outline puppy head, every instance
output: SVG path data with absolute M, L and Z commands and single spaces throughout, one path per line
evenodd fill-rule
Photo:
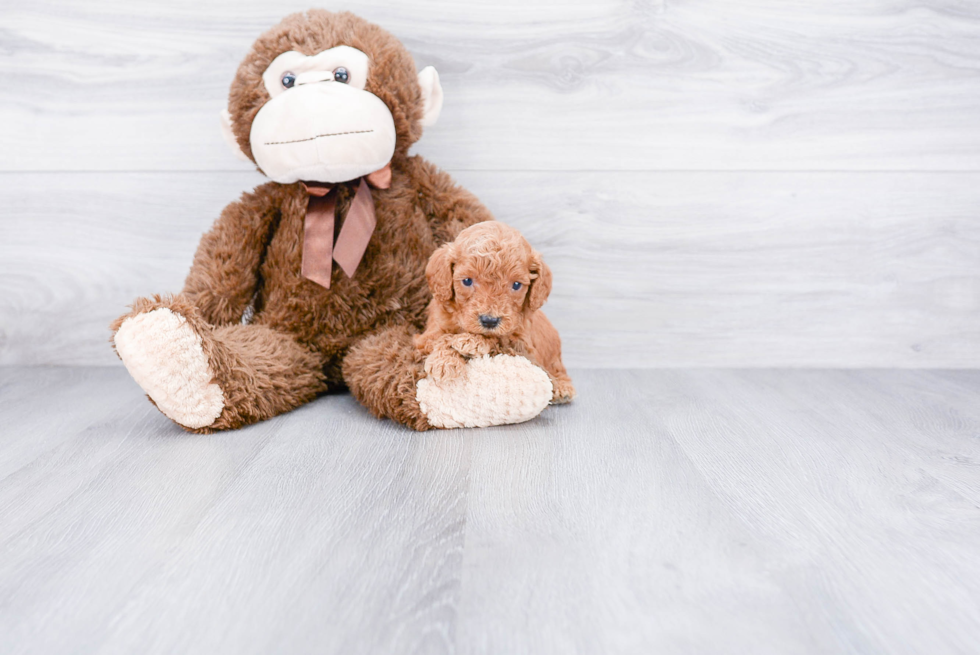
M 542 306 L 550 293 L 552 280 L 550 269 L 517 230 L 494 221 L 478 223 L 462 231 L 454 242 L 441 247 L 432 256 L 425 272 L 434 297 L 454 319 L 458 327 L 465 332 L 489 335 L 505 336 L 514 332 L 529 314 Z

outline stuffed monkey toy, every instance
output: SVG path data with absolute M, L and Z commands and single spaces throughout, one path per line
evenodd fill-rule
M 441 112 L 442 92 L 437 73 L 431 66 L 417 73 L 411 54 L 390 33 L 349 13 L 313 10 L 290 16 L 258 38 L 236 73 L 222 121 L 228 143 L 271 180 L 227 206 L 201 241 L 181 294 L 137 299 L 130 312 L 112 323 L 113 345 L 130 373 L 161 412 L 188 431 L 207 432 L 241 427 L 296 408 L 325 392 L 346 388 L 376 416 L 387 417 L 415 429 L 516 423 L 535 417 L 553 395 L 547 373 L 520 356 L 470 361 L 464 376 L 450 385 L 416 384 L 425 374 L 411 337 L 425 325 L 424 309 L 431 298 L 424 273 L 430 254 L 469 225 L 494 218 L 478 200 L 438 168 L 407 151 Z

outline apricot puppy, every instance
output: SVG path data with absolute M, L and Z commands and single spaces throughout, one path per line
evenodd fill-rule
M 552 403 L 567 403 L 575 396 L 574 388 L 561 359 L 561 348 L 559 334 L 541 310 L 552 287 L 552 273 L 541 257 L 517 230 L 496 221 L 489 221 L 473 225 L 462 231 L 453 242 L 445 244 L 433 253 L 426 268 L 426 276 L 433 298 L 428 308 L 428 317 L 425 332 L 415 337 L 415 346 L 428 356 L 425 362 L 426 375 L 435 379 L 451 379 L 463 373 L 467 357 L 502 354 L 524 356 L 547 372 L 553 384 Z

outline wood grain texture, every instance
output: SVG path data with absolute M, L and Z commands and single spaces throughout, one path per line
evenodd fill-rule
M 347 395 L 325 397 L 288 415 L 234 433 L 206 436 L 184 434 L 153 409 L 121 368 L 6 368 L 0 375 L 0 653 L 503 653 L 872 653 L 940 655 L 971 652 L 980 638 L 980 477 L 976 436 L 980 428 L 980 373 L 974 371 L 572 370 L 580 397 L 524 425 L 419 435 L 373 419 Z
M 416 148 L 477 192 L 501 219 L 524 229 L 556 269 L 556 290 L 548 309 L 564 336 L 572 366 L 980 366 L 980 193 L 980 6 L 961 0 L 882 0 L 875 3 L 695 0 L 450 3 L 434 0 L 392 3 L 369 0 L 353 9 L 401 37 L 421 65 L 437 65 L 447 93 L 443 117 Z M 261 179 L 227 152 L 216 125 L 234 71 L 253 39 L 287 13 L 308 8 L 308 1 L 147 2 L 41 0 L 0 6 L 0 173 L 0 336 L 0 364 L 112 364 L 105 326 L 137 295 L 179 289 L 197 240 L 224 204 Z
M 779 0 L 619 1 L 574 0 L 467 2 L 428 0 L 394 3 L 369 0 L 351 8 L 390 29 L 412 51 L 419 64 L 439 68 L 447 95 L 443 117 L 418 148 L 449 170 L 979 170 L 980 161 L 980 5 L 962 0 L 883 0 L 871 3 L 830 0 L 817 3 Z M 254 38 L 289 12 L 308 9 L 311 0 L 188 2 L 39 0 L 0 7 L 0 66 L 5 82 L 0 89 L 0 170 L 242 170 L 220 140 L 217 118 L 235 70 Z
M 980 619 L 980 520 L 975 497 L 980 484 L 974 435 L 978 425 L 976 373 L 724 371 L 582 372 L 576 380 L 584 402 L 546 417 L 547 431 L 532 422 L 511 437 L 479 432 L 473 440 L 459 628 L 462 653 L 505 652 L 887 653 L 968 652 L 975 647 Z M 948 396 L 950 377 L 966 384 Z
M 543 254 L 556 275 L 553 294 L 545 308 L 564 338 L 566 361 L 576 367 L 705 366 L 889 366 L 966 368 L 980 366 L 980 175 L 905 173 L 465 173 L 457 175 L 460 182 L 481 196 L 499 219 L 518 227 Z M 255 173 L 185 174 L 71 174 L 55 178 L 49 174 L 0 175 L 0 234 L 0 364 L 114 364 L 107 326 L 136 296 L 180 290 L 197 241 L 226 203 L 263 179 Z
M 61 415 L 78 417 L 77 425 L 41 426 L 38 456 L 0 479 L 0 652 L 203 653 L 343 653 L 446 652 L 451 649 L 463 538 L 467 444 L 462 433 L 408 434 L 405 429 L 373 420 L 348 396 L 330 396 L 285 417 L 233 433 L 204 438 L 185 433 L 153 409 L 122 370 L 102 368 L 84 375 L 63 369 L 0 369 L 4 390 L 11 384 L 31 393 L 18 402 L 0 401 L 3 420 L 27 421 L 49 410 L 53 397 L 64 401 Z M 119 405 L 95 403 L 104 410 L 94 425 L 82 400 L 87 386 L 119 397 Z M 0 439 L 0 461 L 5 461 L 11 442 Z M 75 379 L 68 392 L 61 391 L 65 375 Z M 20 459 L 23 449 L 15 443 L 12 455 Z

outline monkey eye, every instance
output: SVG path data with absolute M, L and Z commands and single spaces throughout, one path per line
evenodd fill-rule
M 512 284 L 512 288 L 515 292 L 516 291 L 520 290 L 522 286 L 522 282 L 515 282 Z
M 463 285 L 468 287 L 472 286 L 473 282 L 472 278 L 465 278 L 461 280 L 461 281 Z
M 284 88 L 292 88 L 294 85 L 296 80 L 296 76 L 291 72 L 286 71 L 281 78 L 281 83 Z
M 349 73 L 347 69 L 343 67 L 339 67 L 334 70 L 334 80 L 345 84 L 349 83 L 350 79 Z

